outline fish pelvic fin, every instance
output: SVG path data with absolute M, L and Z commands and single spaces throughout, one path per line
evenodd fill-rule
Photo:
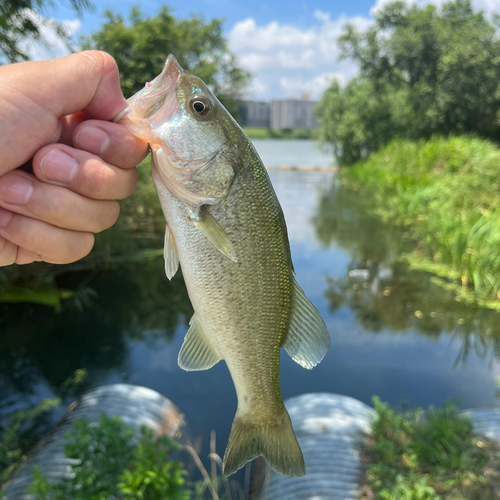
M 282 346 L 292 359 L 301 366 L 307 369 L 313 369 L 325 356 L 330 347 L 330 337 L 326 326 L 319 313 L 312 303 L 308 300 L 303 291 L 296 281 L 293 279 L 293 290 L 292 315 L 289 330 Z
M 208 370 L 220 361 L 221 357 L 216 353 L 203 331 L 196 317 L 195 313 L 190 321 L 190 327 L 186 335 L 178 356 L 178 364 L 181 369 L 188 371 L 193 371 Z
M 260 455 L 262 455 L 271 468 L 283 475 L 300 477 L 305 474 L 305 465 L 302 453 L 293 430 L 290 418 L 284 406 L 282 412 L 269 421 L 263 422 L 252 421 L 248 416 L 235 416 L 223 462 L 223 474 L 231 475 L 247 463 Z

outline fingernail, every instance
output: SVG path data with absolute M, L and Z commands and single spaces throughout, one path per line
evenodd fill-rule
M 75 159 L 58 149 L 52 149 L 41 161 L 41 168 L 42 172 L 47 179 L 57 182 L 64 183 L 70 182 L 74 177 L 77 171 L 78 165 Z
M 11 212 L 0 207 L 0 228 L 3 228 L 7 226 L 11 219 L 13 215 L 13 212 Z
M 11 175 L 4 178 L 0 178 L 0 200 L 9 203 L 17 205 L 25 205 L 33 193 L 33 185 L 29 180 L 17 175 Z
M 88 126 L 81 129 L 75 137 L 75 141 L 80 148 L 94 154 L 101 154 L 108 148 L 110 141 L 108 134 L 98 127 Z

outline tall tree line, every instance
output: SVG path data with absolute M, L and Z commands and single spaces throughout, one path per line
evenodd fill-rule
M 322 139 L 332 144 L 340 164 L 352 164 L 397 137 L 417 139 L 437 135 L 464 134 L 471 133 L 500 142 L 500 55 L 499 20 L 496 16 L 490 19 L 482 12 L 474 12 L 470 0 L 455 0 L 438 8 L 432 5 L 422 6 L 398 1 L 387 5 L 374 16 L 374 22 L 370 28 L 361 32 L 348 24 L 339 40 L 342 58 L 351 58 L 359 64 L 360 73 L 343 88 L 335 82 L 324 94 L 317 108 L 320 119 Z

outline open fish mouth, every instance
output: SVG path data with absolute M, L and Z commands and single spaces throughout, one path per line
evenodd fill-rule
M 150 82 L 146 83 L 145 87 L 129 98 L 127 99 L 128 107 L 118 114 L 112 121 L 117 123 L 128 114 L 130 120 L 147 118 L 153 115 L 163 104 L 171 93 L 175 91 L 179 77 L 184 71 L 178 63 L 174 56 L 171 53 L 167 58 L 162 71 L 156 78 Z M 139 116 L 139 111 L 142 116 Z

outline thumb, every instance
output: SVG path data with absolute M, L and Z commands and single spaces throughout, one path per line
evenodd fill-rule
M 17 82 L 17 88 L 23 91 L 26 96 L 57 117 L 72 114 L 81 110 L 88 118 L 110 120 L 127 106 L 120 87 L 118 68 L 113 58 L 107 53 L 98 51 L 85 51 L 49 61 L 23 63 L 16 65 L 17 73 L 12 76 Z
M 62 128 L 60 117 L 82 111 L 84 117 L 103 120 L 110 120 L 126 107 L 127 103 L 120 88 L 118 68 L 113 58 L 105 52 L 93 51 L 86 51 L 50 61 L 19 63 L 0 67 L 0 165 L 0 175 L 21 165 L 31 159 L 36 151 L 45 145 L 59 141 Z

